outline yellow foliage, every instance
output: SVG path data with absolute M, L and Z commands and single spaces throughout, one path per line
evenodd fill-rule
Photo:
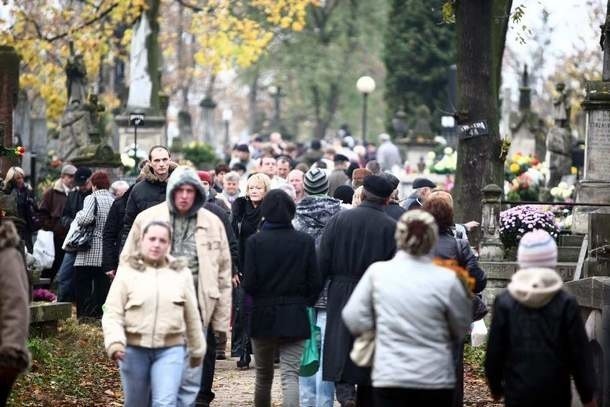
M 115 28 L 135 21 L 151 0 L 97 0 L 93 2 L 76 2 L 67 7 L 64 2 L 50 2 L 46 0 L 14 0 L 11 11 L 12 24 L 9 30 L 0 30 L 0 44 L 14 46 L 22 59 L 20 84 L 22 88 L 28 90 L 31 96 L 43 98 L 46 103 L 47 117 L 51 125 L 57 124 L 66 105 L 67 92 L 66 88 L 65 65 L 70 55 L 69 43 L 73 43 L 75 52 L 83 54 L 90 86 L 96 82 L 102 64 L 111 63 L 114 58 L 125 58 L 133 33 L 131 29 L 126 30 L 120 39 L 113 36 Z M 193 12 L 188 31 L 194 36 L 197 46 L 194 58 L 199 70 L 190 69 L 185 72 L 196 77 L 201 74 L 201 68 L 213 73 L 236 65 L 244 67 L 253 64 L 268 48 L 278 30 L 283 29 L 298 31 L 304 29 L 307 7 L 319 5 L 319 0 L 252 0 L 240 2 L 233 0 L 214 0 L 209 2 L 211 11 Z M 108 93 L 99 96 L 110 109 L 119 103 L 115 95 Z M 162 11 L 159 20 L 160 25 L 173 26 L 174 22 L 167 19 Z M 176 52 L 170 47 L 165 47 L 164 52 L 171 57 Z M 172 0 L 161 0 L 167 8 L 176 3 Z M 180 33 L 170 36 L 173 41 Z M 256 15 L 264 17 L 255 19 Z

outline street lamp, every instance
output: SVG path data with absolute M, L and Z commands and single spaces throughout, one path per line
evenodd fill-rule
M 358 79 L 356 85 L 357 89 L 363 96 L 363 102 L 362 125 L 362 139 L 364 144 L 366 141 L 366 136 L 367 114 L 367 99 L 368 95 L 375 90 L 375 83 L 374 79 L 368 76 L 363 76 Z
M 232 115 L 233 113 L 231 109 L 227 108 L 222 111 L 222 120 L 224 124 L 225 128 L 225 140 L 224 147 L 225 145 L 225 150 L 228 151 L 230 144 L 230 137 L 229 131 L 230 123 L 232 119 Z

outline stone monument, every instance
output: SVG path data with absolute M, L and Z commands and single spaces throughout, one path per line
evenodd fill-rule
M 161 80 L 161 71 L 160 66 L 162 57 L 158 42 L 159 28 L 158 18 L 159 10 L 159 1 L 148 1 L 148 7 L 136 22 L 133 28 L 133 36 L 131 40 L 129 67 L 129 86 L 127 104 L 124 111 L 119 115 L 115 119 L 119 135 L 119 149 L 124 154 L 138 150 L 138 155 L 147 154 L 150 147 L 160 144 L 167 145 L 168 143 L 165 125 L 166 124 L 165 115 L 166 106 L 165 101 L 160 92 Z M 128 117 L 134 113 L 143 114 L 144 118 L 137 130 L 137 139 Z
M 406 161 L 411 167 L 419 170 L 428 153 L 433 151 L 438 144 L 434 139 L 434 134 L 430 126 L 431 118 L 431 113 L 428 107 L 424 105 L 420 105 L 415 110 L 415 124 L 407 137 L 404 137 L 396 140 L 396 144 L 407 153 L 400 154 L 406 157 Z
M 572 147 L 572 139 L 569 122 L 570 112 L 568 93 L 565 88 L 565 84 L 557 83 L 556 90 L 559 95 L 553 99 L 553 116 L 555 125 L 550 130 L 547 137 L 546 147 L 548 152 L 549 168 L 549 178 L 547 181 L 547 187 L 550 188 L 558 185 L 562 177 L 570 173 L 572 161 L 571 155 Z
M 509 128 L 511 135 L 511 145 L 509 151 L 509 157 L 518 152 L 526 156 L 536 156 L 540 161 L 544 161 L 546 153 L 544 124 L 538 114 L 531 109 L 531 89 L 529 86 L 529 76 L 526 64 L 521 76 L 519 107 L 518 112 L 511 112 L 509 120 Z
M 58 154 L 62 161 L 69 161 L 76 165 L 85 165 L 95 167 L 116 167 L 120 165 L 120 157 L 114 153 L 111 147 L 106 144 L 103 129 L 101 130 L 99 114 L 105 110 L 104 106 L 98 102 L 97 94 L 87 94 L 87 73 L 82 54 L 75 54 L 71 43 L 71 55 L 65 69 L 67 79 L 66 83 L 68 99 L 67 105 L 61 120 Z
M 574 210 L 572 233 L 588 233 L 582 249 L 586 249 L 585 278 L 566 284 L 566 288 L 576 296 L 586 322 L 586 329 L 594 351 L 596 375 L 599 379 L 598 390 L 598 406 L 605 407 L 610 406 L 610 376 L 607 371 L 610 364 L 610 332 L 608 328 L 610 321 L 610 219 L 610 210 L 606 207 L 601 209 L 597 207 L 578 207 Z M 602 31 L 600 44 L 604 52 L 602 76 L 602 81 L 586 82 L 583 107 L 586 112 L 585 151 L 584 176 L 577 186 L 576 202 L 585 203 L 610 204 L 610 126 L 610 43 L 610 4 L 609 2 L 605 22 L 601 27 Z

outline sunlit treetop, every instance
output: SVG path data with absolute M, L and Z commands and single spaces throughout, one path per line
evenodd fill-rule
M 92 87 L 99 82 L 98 77 L 102 64 L 112 64 L 116 58 L 127 60 L 132 28 L 142 12 L 152 3 L 160 2 L 159 23 L 162 31 L 175 26 L 174 15 L 166 12 L 168 7 L 178 3 L 190 13 L 190 26 L 186 27 L 194 39 L 197 47 L 194 57 L 196 64 L 212 73 L 232 67 L 245 67 L 254 63 L 267 49 L 276 35 L 283 30 L 299 31 L 304 27 L 307 7 L 317 5 L 319 0 L 252 0 L 248 1 L 222 0 L 199 1 L 193 0 L 14 0 L 9 2 L 10 14 L 8 21 L 0 21 L 0 44 L 13 46 L 22 58 L 20 85 L 33 97 L 41 97 L 46 103 L 46 113 L 52 124 L 60 117 L 66 104 L 66 79 L 64 69 L 70 53 L 70 42 L 75 52 L 83 54 L 89 83 Z M 110 108 L 117 106 L 119 102 L 115 95 L 105 91 L 99 98 Z M 161 48 L 164 54 L 175 53 L 175 42 L 162 43 Z

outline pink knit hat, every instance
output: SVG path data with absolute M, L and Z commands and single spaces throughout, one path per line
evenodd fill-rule
M 557 262 L 557 246 L 553 237 L 547 232 L 543 230 L 535 230 L 525 234 L 520 241 L 518 251 L 518 261 L 520 269 L 535 268 L 548 268 L 555 269 Z

